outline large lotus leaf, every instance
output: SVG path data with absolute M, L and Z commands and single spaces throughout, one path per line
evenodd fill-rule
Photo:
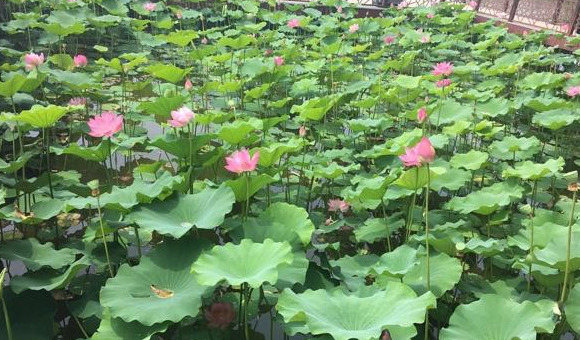
M 55 250 L 52 244 L 48 242 L 44 244 L 40 244 L 36 238 L 29 238 L 22 240 L 14 240 L 4 243 L 0 248 L 0 258 L 13 261 L 15 260 L 22 261 L 27 268 L 34 271 L 44 267 L 50 267 L 54 269 L 59 269 L 74 262 L 77 251 L 71 248 L 66 248 L 59 250 Z
M 168 328 L 169 323 L 160 323 L 150 326 L 146 326 L 136 321 L 130 322 L 126 322 L 119 318 L 112 318 L 109 309 L 105 309 L 98 329 L 96 333 L 91 338 L 91 340 L 149 340 L 154 333 L 163 332 Z
M 509 101 L 504 98 L 493 98 L 488 101 L 484 103 L 476 105 L 476 112 L 483 116 L 491 117 L 496 118 L 494 117 L 506 115 L 509 111 Z
M 502 176 L 506 178 L 509 177 L 514 177 L 521 178 L 527 180 L 537 180 L 541 178 L 556 174 L 559 171 L 561 171 L 565 163 L 564 159 L 561 156 L 557 159 L 550 159 L 542 164 L 536 163 L 529 161 L 525 161 L 516 165 L 515 168 L 509 168 L 503 171 Z
M 533 123 L 552 130 L 557 130 L 563 127 L 572 124 L 576 120 L 580 118 L 573 110 L 566 108 L 557 109 L 541 112 L 535 114 L 532 120 Z
M 443 173 L 438 175 L 433 178 L 430 184 L 430 189 L 439 192 L 442 188 L 446 188 L 450 190 L 458 190 L 464 186 L 466 182 L 470 181 L 472 175 L 469 171 L 458 169 L 450 168 Z
M 214 285 L 224 280 L 231 285 L 240 285 L 247 282 L 252 288 L 257 288 L 266 282 L 274 284 L 278 281 L 279 275 L 279 267 L 285 264 L 291 264 L 293 260 L 292 247 L 286 242 L 277 242 L 267 239 L 262 243 L 255 243 L 248 239 L 243 239 L 240 244 L 236 245 L 232 243 L 228 243 L 223 246 L 216 246 L 209 251 L 201 255 L 197 261 L 192 265 L 191 270 L 195 275 L 200 283 L 206 285 Z
M 500 141 L 496 141 L 491 144 L 489 148 L 493 157 L 503 160 L 511 160 L 515 158 L 517 160 L 523 160 L 529 158 L 540 151 L 540 141 L 534 136 L 528 138 L 524 137 L 519 138 L 511 135 L 506 137 L 505 137 Z
M 567 237 L 562 237 L 558 238 L 553 238 L 544 248 L 540 249 L 536 248 L 533 253 L 535 258 L 539 261 L 559 270 L 564 270 L 566 266 Z M 570 260 L 570 270 L 573 271 L 580 269 L 580 246 L 580 231 L 573 231 L 572 234 Z
M 371 288 L 361 290 L 358 295 L 346 295 L 342 289 L 329 290 L 307 290 L 303 293 L 297 294 L 287 289 L 283 291 L 279 298 L 277 306 L 278 311 L 283 317 L 285 321 L 302 324 L 312 335 L 329 334 L 336 340 L 346 340 L 353 339 L 364 340 L 377 339 L 383 330 L 388 329 L 394 339 L 409 339 L 416 334 L 414 323 L 423 323 L 426 310 L 435 306 L 436 302 L 435 298 L 430 292 L 418 297 L 413 290 L 401 283 L 395 282 L 389 282 L 384 290 L 376 291 Z
M 184 159 L 188 159 L 193 152 L 194 157 L 198 151 L 208 144 L 216 136 L 212 134 L 205 134 L 197 136 L 193 136 L 191 139 L 185 138 L 180 138 L 172 134 L 163 134 L 153 139 L 149 142 L 149 145 L 158 148 L 178 157 Z
M 401 216 L 401 214 L 396 214 L 383 218 L 371 218 L 366 220 L 362 226 L 358 227 L 353 231 L 357 242 L 366 242 L 373 243 L 381 239 L 385 239 L 404 225 L 404 220 Z
M 158 37 L 162 38 L 169 43 L 171 43 L 181 47 L 185 47 L 191 43 L 191 41 L 199 37 L 199 35 L 196 31 L 192 30 L 178 30 L 165 35 Z
M 340 196 L 342 196 L 345 200 L 353 205 L 361 205 L 366 208 L 375 209 L 378 205 L 382 203 L 382 199 L 385 194 L 388 185 L 393 182 L 396 178 L 392 176 L 385 177 L 381 176 L 376 176 L 369 178 L 360 176 L 355 176 L 351 182 L 356 185 L 356 190 L 351 187 L 346 187 L 341 192 Z
M 208 288 L 200 285 L 190 273 L 189 269 L 202 251 L 210 244 L 205 240 L 184 238 L 179 240 L 166 241 L 141 260 L 139 265 L 131 267 L 126 264 L 122 265 L 114 278 L 108 280 L 101 292 L 101 303 L 105 308 L 109 308 L 112 317 L 118 317 L 127 322 L 136 321 L 146 326 L 150 326 L 167 321 L 178 322 L 188 316 L 193 317 L 197 315 L 202 304 L 202 296 Z
M 174 84 L 180 83 L 183 79 L 193 68 L 188 68 L 182 69 L 178 67 L 174 66 L 170 64 L 166 64 L 158 63 L 151 66 L 147 68 L 147 72 L 154 76 L 154 77 L 159 78 Z
M 256 39 L 249 35 L 241 35 L 235 39 L 230 37 L 224 37 L 220 38 L 217 42 L 217 45 L 221 47 L 230 47 L 234 49 L 240 49 L 245 47 L 255 41 L 255 40 Z
M 570 290 L 569 295 L 566 301 L 565 307 L 565 311 L 566 319 L 571 328 L 576 332 L 580 334 L 580 283 L 577 283 L 574 288 Z
M 512 181 L 504 181 L 471 193 L 465 197 L 453 197 L 447 204 L 448 208 L 464 214 L 468 214 L 474 212 L 485 215 L 488 215 L 494 212 L 501 207 L 509 205 L 513 200 L 521 198 L 524 188 Z
M 557 97 L 550 95 L 545 95 L 545 93 L 541 95 L 536 97 L 525 97 L 524 100 L 525 106 L 537 111 L 544 111 L 553 110 L 566 107 L 570 107 L 572 106 L 570 101 Z
M 125 217 L 128 220 L 136 223 L 143 229 L 150 232 L 155 231 L 161 234 L 170 235 L 176 238 L 180 238 L 188 232 L 194 226 L 201 229 L 211 229 L 222 224 L 226 215 L 230 212 L 235 201 L 235 195 L 229 187 L 223 185 L 216 189 L 207 188 L 200 192 L 195 194 L 178 194 L 170 198 L 163 201 L 156 201 L 148 205 L 140 205 Z
M 24 75 L 18 73 L 14 73 L 10 78 L 3 82 L 0 82 L 0 95 L 7 98 L 15 95 L 27 81 L 27 77 Z
M 64 107 L 52 105 L 47 106 L 35 105 L 29 110 L 22 111 L 19 115 L 15 116 L 15 119 L 22 122 L 27 123 L 37 128 L 47 128 L 53 125 L 71 109 L 68 107 Z
M 291 288 L 296 284 L 304 284 L 306 277 L 307 272 L 310 262 L 303 251 L 295 251 L 293 254 L 293 261 L 289 264 L 285 263 L 281 264 L 278 268 L 278 280 L 276 286 L 278 289 Z
M 261 175 L 247 177 L 241 176 L 234 180 L 229 180 L 224 183 L 230 187 L 233 191 L 235 195 L 235 201 L 240 202 L 246 201 L 247 198 L 252 196 L 261 189 L 265 187 L 265 186 L 278 180 L 276 177 L 273 177 L 266 174 L 259 174 Z M 249 181 L 249 186 L 248 183 L 248 179 Z
M 11 162 L 7 162 L 2 159 L 0 159 L 0 172 L 9 173 L 13 173 L 19 170 L 26 165 L 26 164 L 32 157 L 36 155 L 36 152 L 28 151 L 22 154 L 15 160 Z
M 379 260 L 378 256 L 374 254 L 366 255 L 357 255 L 353 256 L 344 256 L 336 260 L 329 261 L 330 265 L 333 267 L 336 274 L 340 279 L 342 279 L 351 290 L 355 290 L 363 285 L 364 285 L 366 277 L 369 273 L 377 264 Z
M 259 151 L 260 155 L 259 160 L 259 165 L 267 167 L 277 163 L 281 158 L 284 154 L 295 152 L 303 148 L 304 143 L 303 139 L 294 138 L 285 142 L 277 143 L 272 143 L 265 147 L 258 148 L 257 150 L 253 150 L 254 152 Z
M 2 293 L 7 308 L 12 330 L 13 340 L 49 340 L 53 339 L 54 333 L 54 322 L 53 320 L 57 310 L 55 301 L 50 292 L 42 291 L 27 291 L 17 295 L 7 289 Z M 4 315 L 2 307 L 0 310 L 0 340 L 8 340 Z
M 440 340 L 463 340 L 467 339 L 478 340 L 535 340 L 538 333 L 550 333 L 554 327 L 551 317 L 532 302 L 526 301 L 521 304 L 496 295 L 485 295 L 478 301 L 457 307 L 449 322 L 449 326 L 441 330 Z
M 76 143 L 72 143 L 68 146 L 64 148 L 51 146 L 51 151 L 58 155 L 73 155 L 89 161 L 102 162 L 106 160 L 109 156 L 109 147 L 108 142 L 102 142 L 96 146 L 87 147 L 81 146 Z M 112 146 L 110 151 L 113 153 L 117 150 L 117 146 Z
M 243 141 L 250 132 L 257 130 L 261 130 L 263 127 L 263 123 L 260 119 L 252 118 L 247 121 L 237 120 L 231 123 L 224 124 L 218 132 L 218 136 L 225 141 L 233 145 L 237 144 Z
M 463 269 L 460 261 L 456 258 L 451 257 L 444 253 L 433 256 L 430 256 L 429 266 L 430 270 L 430 291 L 437 297 L 441 297 L 447 291 L 453 288 L 460 280 Z M 419 261 L 418 265 L 411 268 L 409 272 L 403 276 L 403 282 L 410 286 L 419 294 L 427 292 L 427 259 L 424 255 Z
M 153 101 L 141 102 L 138 107 L 140 109 L 151 115 L 157 116 L 163 119 L 169 119 L 172 111 L 182 107 L 188 97 L 180 96 L 173 96 L 171 97 L 159 97 Z
M 300 105 L 293 105 L 290 111 L 292 113 L 299 113 L 301 118 L 305 119 L 318 121 L 322 119 L 327 112 L 337 103 L 340 98 L 338 95 L 331 95 L 324 97 L 316 97 L 305 101 Z
M 13 277 L 10 284 L 13 290 L 18 294 L 26 290 L 45 290 L 49 291 L 65 287 L 69 283 L 70 283 L 79 271 L 89 266 L 91 261 L 84 255 L 82 258 L 73 263 L 65 270 L 62 269 L 56 270 L 46 267 L 34 272 L 28 272 L 21 276 Z
M 462 105 L 458 102 L 452 99 L 448 99 L 444 101 L 441 101 L 438 105 L 438 107 L 434 108 L 429 118 L 431 122 L 437 125 L 445 125 L 453 123 L 457 121 L 461 120 L 469 122 L 473 120 L 472 113 L 473 115 L 473 109 L 466 105 Z
M 328 164 L 322 164 L 316 165 L 313 169 L 315 176 L 329 179 L 333 180 L 343 175 L 344 174 L 354 170 L 355 171 L 360 169 L 360 164 L 356 163 L 352 163 L 347 166 L 339 166 L 336 162 L 332 162 Z
M 561 85 L 561 83 L 565 81 L 565 76 L 562 74 L 557 74 L 550 72 L 542 72 L 538 73 L 534 73 L 530 74 L 523 79 L 521 83 L 522 87 L 526 88 L 535 89 L 539 87 L 550 88 L 556 87 Z
M 411 269 L 417 265 L 417 250 L 407 245 L 401 245 L 391 252 L 386 253 L 381 256 L 378 265 L 374 266 L 373 268 L 376 273 L 381 274 L 385 272 L 393 276 L 402 276 L 408 273 Z
M 56 81 L 61 82 L 65 84 L 70 88 L 76 91 L 82 91 L 91 88 L 96 88 L 97 84 L 98 84 L 93 77 L 92 77 L 87 73 L 79 72 L 65 71 L 56 69 L 50 71 L 51 75 L 53 76 Z M 69 58 L 71 56 L 64 55 Z
M 489 156 L 487 153 L 475 150 L 471 150 L 464 154 L 456 154 L 450 159 L 450 163 L 452 167 L 459 168 L 463 168 L 469 170 L 478 170 L 488 160 Z
M 257 218 L 249 219 L 243 226 L 243 236 L 255 242 L 264 242 L 267 238 L 277 242 L 288 242 L 294 247 L 305 246 L 310 243 L 312 233 L 315 229 L 314 225 L 310 220 L 307 211 L 303 208 L 283 202 L 279 202 L 271 205 Z

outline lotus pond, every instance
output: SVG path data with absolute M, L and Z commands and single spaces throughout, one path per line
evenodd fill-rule
M 580 74 L 577 55 L 542 44 L 552 32 L 532 32 L 519 36 L 492 22 L 477 23 L 470 6 L 445 3 L 431 8 L 388 8 L 378 17 L 358 17 L 356 8 L 337 0 L 299 5 L 272 1 L 152 2 L 123 0 L 31 1 L 2 1 L 0 95 L 0 340 L 62 340 L 381 339 L 501 340 L 578 339 L 580 330 L 580 209 L 576 208 L 578 186 Z

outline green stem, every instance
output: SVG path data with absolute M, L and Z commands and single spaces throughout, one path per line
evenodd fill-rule
M 534 182 L 532 193 L 532 198 L 531 205 L 532 203 L 531 220 L 530 225 L 531 229 L 530 234 L 530 245 L 529 254 L 531 255 L 534 249 L 534 224 L 535 212 L 536 200 L 538 180 L 536 179 Z M 527 290 L 529 293 L 531 288 L 532 268 L 532 262 L 530 261 L 528 268 L 528 275 Z
M 6 304 L 3 295 L 3 283 L 5 275 L 7 271 L 7 268 L 4 268 L 0 274 L 0 301 L 2 305 L 3 313 L 5 321 L 8 340 L 13 340 L 12 330 L 9 316 Z
M 142 251 L 141 247 L 142 247 L 140 238 L 137 225 L 135 225 L 134 228 L 136 240 L 137 246 L 137 248 L 138 258 L 140 262 L 140 260 L 142 256 Z
M 43 128 L 42 131 L 43 142 L 45 145 L 46 158 L 47 166 L 48 181 L 49 187 L 50 197 L 54 199 L 52 181 L 51 176 L 50 157 L 49 142 L 49 138 L 46 133 L 46 128 Z
M 114 276 L 111 264 L 110 259 L 107 242 L 106 238 L 103 224 L 102 220 L 102 216 L 100 203 L 99 196 L 97 196 L 97 206 L 99 217 L 100 230 L 101 230 L 104 245 L 105 253 L 109 270 L 110 277 Z
M 577 191 L 574 189 L 572 201 L 573 199 L 572 207 L 568 227 L 567 245 L 566 252 L 566 258 L 565 273 L 563 286 L 561 295 L 559 303 L 563 304 L 566 298 L 566 290 L 568 285 L 568 281 L 570 270 L 571 245 L 572 233 L 572 226 L 573 226 L 576 201 Z
M 250 189 L 250 183 L 249 174 L 246 174 L 246 198 L 245 207 L 244 216 L 243 220 L 245 221 L 247 219 L 249 212 L 249 207 Z
M 430 171 L 428 163 L 427 165 L 427 183 L 425 199 L 425 206 L 424 210 L 425 216 L 425 231 L 426 253 L 426 272 L 427 290 L 431 291 L 430 290 L 430 255 L 429 232 L 429 219 L 428 215 L 429 211 L 429 202 L 430 180 Z M 427 340 L 429 339 L 429 316 L 428 311 L 426 311 L 425 320 L 424 339 Z
M 249 333 L 248 316 L 249 292 L 249 288 L 247 283 L 244 283 L 244 294 L 243 292 L 244 300 L 244 330 L 245 338 L 246 340 L 250 340 Z

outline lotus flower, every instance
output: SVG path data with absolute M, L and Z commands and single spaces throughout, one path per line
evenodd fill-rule
M 208 43 L 208 39 L 205 37 L 201 39 L 201 43 L 205 45 Z
M 475 1 L 470 1 L 468 4 L 468 5 L 471 9 L 475 9 L 477 6 L 477 2 Z
M 444 76 L 448 76 L 452 74 L 453 72 L 453 64 L 449 62 L 443 62 L 435 65 L 433 69 L 432 74 L 435 76 L 439 76 L 443 75 Z
M 567 89 L 566 92 L 569 97 L 573 98 L 580 94 L 580 86 L 574 86 Z
M 155 11 L 156 7 L 156 3 L 150 2 L 146 2 L 143 7 L 146 11 L 150 12 Z
M 181 20 L 183 18 L 183 14 L 181 10 L 180 10 L 176 12 L 176 16 L 178 20 L 179 19 Z
M 25 63 L 25 67 L 27 71 L 30 71 L 43 64 L 44 62 L 44 54 L 42 53 L 40 54 L 30 53 L 25 55 L 24 59 Z
M 430 13 L 432 12 L 429 13 L 425 16 L 429 19 L 433 19 L 435 17 L 434 13 Z
M 274 60 L 275 65 L 279 67 L 283 65 L 284 63 L 284 58 L 281 56 L 276 56 L 275 55 Z
M 428 35 L 423 35 L 421 38 L 421 42 L 424 43 L 429 43 L 430 41 L 430 36 Z
M 88 60 L 86 56 L 81 54 L 77 55 L 76 55 L 73 60 L 75 68 L 76 67 L 84 67 L 88 64 Z
M 330 199 L 328 202 L 328 211 L 331 212 L 337 212 L 339 211 L 343 213 L 347 212 L 349 210 L 350 206 L 346 201 L 338 199 Z
M 447 78 L 443 79 L 442 79 L 436 82 L 436 86 L 440 88 L 449 86 L 452 82 L 451 79 Z
M 359 25 L 358 24 L 354 24 L 349 27 L 349 31 L 352 35 L 352 33 L 356 33 L 359 29 Z
M 343 11 L 343 7 L 342 6 L 338 6 L 337 8 L 337 12 L 340 13 L 344 12 Z
M 186 80 L 184 84 L 184 88 L 188 91 L 192 89 L 193 87 L 193 85 L 191 81 L 188 76 L 188 78 L 186 78 Z
M 99 115 L 95 116 L 88 121 L 88 125 L 90 129 L 89 135 L 95 137 L 111 137 L 122 129 L 123 123 L 123 116 L 115 114 L 116 113 L 110 111 L 106 111 Z
M 435 151 L 431 143 L 427 137 L 423 137 L 418 144 L 411 148 L 406 148 L 405 154 L 399 156 L 399 157 L 406 167 L 419 166 L 433 162 L 435 157 Z
M 245 149 L 242 149 L 225 158 L 226 162 L 225 169 L 231 172 L 239 174 L 245 172 L 250 172 L 256 169 L 258 163 L 259 157 L 259 151 L 255 152 L 251 158 L 249 151 Z
M 389 45 L 395 42 L 395 36 L 390 35 L 386 35 L 388 36 L 385 36 L 383 40 L 385 44 Z
M 417 113 L 417 120 L 419 123 L 423 123 L 426 120 L 427 116 L 427 112 L 425 107 L 423 107 L 419 109 Z
M 204 313 L 205 318 L 208 322 L 208 326 L 212 328 L 219 328 L 223 330 L 227 328 L 229 324 L 233 322 L 236 316 L 236 314 L 231 304 L 224 302 L 214 303 Z
M 307 130 L 305 126 L 303 125 L 302 124 L 299 128 L 299 136 L 301 137 L 305 137 L 307 133 Z
M 171 111 L 171 115 L 172 119 L 168 120 L 168 124 L 172 126 L 172 127 L 179 128 L 188 125 L 190 122 L 194 117 L 194 113 L 188 108 L 184 106 L 177 110 Z
M 295 18 L 289 20 L 287 24 L 288 27 L 291 28 L 295 28 L 300 27 L 300 23 L 299 19 Z
M 72 106 L 82 106 L 86 105 L 87 99 L 83 97 L 74 97 L 69 100 L 69 105 Z

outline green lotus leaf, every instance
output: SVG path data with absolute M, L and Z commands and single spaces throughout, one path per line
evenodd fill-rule
M 98 145 L 89 147 L 81 146 L 76 143 L 72 143 L 65 148 L 53 146 L 50 147 L 51 151 L 58 155 L 73 155 L 89 161 L 102 162 L 106 160 L 109 156 L 109 149 L 108 142 L 102 142 Z M 111 153 L 115 152 L 117 148 L 116 146 L 111 146 Z
M 65 270 L 62 269 L 58 270 L 46 267 L 34 272 L 28 272 L 21 276 L 12 277 L 11 286 L 14 291 L 18 294 L 26 290 L 44 290 L 49 291 L 65 287 L 76 275 L 79 271 L 89 266 L 91 261 L 84 255 L 82 258 L 73 263 Z
M 120 318 L 124 321 L 131 323 L 136 321 L 145 326 L 152 326 L 166 321 L 177 322 L 188 316 L 193 317 L 197 315 L 202 304 L 202 297 L 209 288 L 199 285 L 194 277 L 190 274 L 189 269 L 202 251 L 209 246 L 209 242 L 199 239 L 183 238 L 179 240 L 166 241 L 141 260 L 139 265 L 131 267 L 126 264 L 122 265 L 114 278 L 108 280 L 101 292 L 101 304 L 110 310 L 111 317 Z
M 459 168 L 463 168 L 467 170 L 476 170 L 480 169 L 483 164 L 487 162 L 489 156 L 487 153 L 475 150 L 470 150 L 469 152 L 462 154 L 456 154 L 450 159 L 450 163 L 452 167 Z
M 408 89 L 414 89 L 418 88 L 423 77 L 419 76 L 415 76 L 399 75 L 393 81 L 394 84 L 403 88 Z
M 463 340 L 467 339 L 482 340 L 486 339 L 501 340 L 511 340 L 515 339 L 528 340 L 535 340 L 538 333 L 551 333 L 554 327 L 551 317 L 532 302 L 526 301 L 521 304 L 496 295 L 484 295 L 478 301 L 465 305 L 460 305 L 451 316 L 448 327 L 441 330 L 440 340 Z
M 233 49 L 240 49 L 244 48 L 256 40 L 256 39 L 249 35 L 241 35 L 236 39 L 228 37 L 224 37 L 220 38 L 217 42 L 217 46 L 222 47 L 229 47 Z
M 7 162 L 2 159 L 0 159 L 0 172 L 9 173 L 13 173 L 19 170 L 26 165 L 26 164 L 31 158 L 37 154 L 36 152 L 31 151 L 27 151 L 22 154 L 15 160 L 11 162 Z
M 550 159 L 544 163 L 540 164 L 529 161 L 525 161 L 518 164 L 513 168 L 509 168 L 503 171 L 502 175 L 504 178 L 513 177 L 521 178 L 527 180 L 537 180 L 546 177 L 552 176 L 561 171 L 565 163 L 564 159 L 561 156 L 557 159 Z
M 16 93 L 20 91 L 20 90 L 27 80 L 26 76 L 18 73 L 14 73 L 11 77 L 4 81 L 0 83 L 0 95 L 6 98 L 13 97 Z
M 191 137 L 191 140 L 187 138 L 180 138 L 173 134 L 164 134 L 156 137 L 149 141 L 149 145 L 158 148 L 178 157 L 182 159 L 189 159 L 192 152 L 195 158 L 197 152 L 209 143 L 216 136 L 212 134 L 205 134 Z
M 65 37 L 72 34 L 80 34 L 84 33 L 86 29 L 85 25 L 80 22 L 77 22 L 69 26 L 64 26 L 59 23 L 55 22 L 50 24 L 42 23 L 37 24 L 37 26 L 42 28 L 45 31 L 60 37 Z
M 8 289 L 1 293 L 7 308 L 14 340 L 49 340 L 53 339 L 54 333 L 54 318 L 57 311 L 56 303 L 50 293 L 45 291 L 27 291 L 17 295 Z M 0 307 L 0 317 L 2 321 L 0 324 L 0 340 L 8 340 L 3 309 Z
M 273 165 L 277 163 L 285 154 L 295 152 L 301 150 L 305 143 L 303 139 L 294 138 L 285 142 L 277 143 L 272 143 L 265 147 L 261 147 L 257 149 L 260 153 L 259 161 L 259 165 L 268 167 Z M 255 152 L 257 150 L 252 150 Z
M 250 239 L 255 242 L 264 242 L 267 238 L 277 242 L 288 242 L 294 247 L 307 246 L 311 240 L 311 236 L 315 229 L 314 225 L 310 220 L 306 210 L 297 206 L 282 202 L 278 202 L 271 205 L 256 218 L 249 219 L 241 228 L 236 230 L 243 231 L 243 237 Z
M 153 76 L 157 78 L 162 79 L 171 83 L 176 84 L 182 82 L 184 78 L 193 68 L 188 68 L 182 69 L 178 67 L 168 64 L 157 63 L 147 68 L 147 72 Z
M 525 106 L 526 106 L 534 110 L 539 112 L 544 111 L 553 110 L 561 108 L 570 107 L 570 102 L 564 99 L 550 95 L 543 95 L 535 97 L 526 97 L 524 100 Z
M 524 188 L 520 186 L 516 183 L 511 181 L 500 182 L 493 185 L 471 193 L 465 197 L 454 197 L 449 201 L 447 205 L 449 209 L 459 212 L 463 214 L 467 214 L 474 212 L 485 215 L 490 215 L 501 207 L 509 205 L 513 200 L 521 198 Z
M 393 183 L 404 188 L 412 190 L 416 190 L 426 186 L 429 180 L 433 181 L 440 173 L 432 167 L 413 167 L 403 172 L 403 174 Z
M 235 198 L 236 202 L 241 202 L 246 201 L 247 198 L 252 196 L 261 189 L 265 187 L 265 186 L 278 180 L 277 178 L 270 176 L 266 174 L 262 174 L 255 176 L 251 176 L 247 178 L 245 176 L 241 176 L 234 180 L 229 180 L 224 183 L 231 188 L 235 194 Z M 249 186 L 247 181 L 249 180 Z
M 466 182 L 470 181 L 472 179 L 472 175 L 470 172 L 460 169 L 449 168 L 443 173 L 436 176 L 432 179 L 430 186 L 431 190 L 438 191 L 442 190 L 442 188 L 446 188 L 450 190 L 458 190 L 464 186 Z
M 404 219 L 401 218 L 401 214 L 395 214 L 385 218 L 371 218 L 366 220 L 363 225 L 354 230 L 354 234 L 357 242 L 366 242 L 373 243 L 378 240 L 385 239 L 404 225 Z
M 430 288 L 432 293 L 439 298 L 447 291 L 453 288 L 460 280 L 463 269 L 459 259 L 451 257 L 445 253 L 441 253 L 430 257 Z M 411 287 L 419 294 L 427 293 L 427 266 L 426 255 L 419 259 L 419 264 L 410 269 L 403 277 L 403 282 Z
M 506 247 L 506 241 L 491 238 L 486 240 L 482 240 L 481 238 L 476 237 L 471 239 L 465 244 L 465 248 L 464 252 L 471 252 L 488 257 L 498 254 L 504 251 Z
M 573 110 L 566 108 L 561 108 L 553 110 L 545 111 L 536 113 L 533 117 L 532 122 L 533 123 L 552 130 L 557 130 L 569 125 L 580 118 Z
M 267 239 L 262 243 L 255 243 L 248 239 L 243 239 L 240 244 L 236 245 L 232 243 L 228 243 L 223 246 L 215 246 L 209 251 L 202 254 L 196 262 L 191 266 L 191 272 L 194 273 L 200 283 L 204 285 L 214 285 L 225 280 L 231 285 L 240 285 L 247 282 L 252 288 L 257 288 L 266 282 L 274 285 L 278 281 L 280 268 L 284 264 L 290 264 L 294 261 L 291 246 L 286 242 L 277 242 Z
M 565 311 L 566 319 L 571 328 L 576 332 L 580 334 L 580 282 L 574 286 L 574 288 L 570 290 L 569 295 L 566 301 L 565 307 Z
M 98 84 L 95 79 L 86 73 L 66 71 L 56 69 L 49 72 L 54 78 L 55 80 L 64 84 L 70 88 L 76 91 L 80 91 L 88 89 L 97 87 Z
M 429 119 L 432 123 L 437 125 L 437 126 L 450 124 L 462 120 L 468 122 L 473 122 L 473 108 L 466 105 L 463 105 L 456 101 L 451 99 L 445 100 L 440 102 L 437 107 L 433 109 Z
M 146 326 L 136 321 L 130 322 L 126 322 L 119 318 L 113 318 L 110 313 L 109 309 L 104 309 L 99 327 L 96 332 L 91 338 L 91 340 L 149 340 L 153 334 L 165 331 L 169 325 L 169 322 L 155 324 L 151 326 Z
M 317 121 L 321 120 L 330 109 L 337 103 L 340 98 L 338 95 L 330 95 L 322 98 L 316 97 L 305 101 L 300 105 L 293 105 L 290 111 L 292 113 L 299 113 L 300 117 L 304 119 Z
M 0 249 L 0 256 L 4 259 L 13 261 L 15 260 L 22 261 L 28 269 L 35 271 L 43 267 L 49 267 L 55 269 L 59 269 L 74 262 L 77 251 L 71 248 L 64 248 L 56 251 L 50 242 L 41 245 L 36 238 L 30 238 L 22 240 L 14 240 L 4 243 Z
M 156 231 L 161 234 L 166 235 L 170 235 L 175 238 L 179 238 L 186 234 L 191 228 L 196 227 L 202 229 L 211 229 L 219 226 L 223 223 L 225 216 L 230 212 L 235 201 L 235 195 L 229 187 L 223 185 L 216 189 L 207 188 L 200 192 L 195 194 L 178 194 L 170 198 L 163 201 L 156 201 L 148 205 L 140 205 L 126 216 L 126 220 L 133 222 L 138 224 L 140 228 L 149 232 Z
M 241 120 L 237 120 L 231 123 L 224 124 L 221 128 L 218 133 L 218 137 L 229 143 L 233 145 L 237 144 L 243 141 L 250 132 L 257 130 L 262 130 L 263 124 L 261 120 L 256 118 L 251 118 L 247 121 Z
M 435 298 L 430 292 L 418 297 L 413 290 L 401 283 L 390 281 L 382 292 L 371 288 L 361 290 L 358 294 L 346 295 L 344 291 L 339 289 L 329 290 L 307 290 L 303 293 L 297 294 L 287 289 L 283 291 L 279 298 L 277 308 L 286 322 L 291 322 L 300 324 L 313 335 L 329 334 L 336 340 L 346 340 L 353 339 L 366 340 L 377 339 L 383 330 L 388 330 L 394 339 L 407 339 L 412 337 L 417 333 L 413 323 L 423 323 L 426 309 L 433 308 L 436 303 Z
M 539 151 L 540 151 L 540 141 L 534 136 L 528 138 L 524 137 L 519 138 L 511 135 L 505 137 L 500 141 L 496 141 L 491 144 L 489 148 L 493 157 L 503 160 L 511 160 L 515 158 L 517 160 L 523 160 L 529 158 Z
M 341 176 L 354 170 L 355 171 L 360 169 L 360 164 L 352 163 L 346 166 L 339 166 L 337 162 L 332 162 L 328 164 L 323 164 L 317 165 L 313 167 L 314 173 L 317 177 L 325 178 L 333 180 Z
M 476 110 L 477 114 L 486 117 L 490 117 L 495 118 L 499 116 L 503 116 L 509 113 L 510 109 L 509 102 L 506 98 L 493 98 L 488 101 L 484 103 L 476 105 Z
M 330 264 L 334 269 L 335 274 L 352 290 L 356 290 L 364 285 L 366 277 L 379 260 L 378 256 L 374 254 L 366 255 L 357 255 L 351 256 L 344 256 L 336 260 L 329 261 Z
M 348 187 L 342 190 L 340 196 L 342 196 L 345 200 L 353 205 L 360 205 L 366 208 L 375 209 L 380 204 L 389 184 L 393 182 L 395 178 L 391 176 L 388 177 L 378 176 L 367 178 L 360 176 L 355 176 L 352 181 L 356 186 L 356 188 Z
M 178 30 L 165 35 L 158 37 L 162 38 L 169 43 L 171 43 L 181 47 L 184 47 L 188 45 L 195 39 L 199 37 L 199 35 L 196 31 L 192 30 Z
M 523 79 L 520 85 L 525 88 L 535 89 L 540 88 L 552 88 L 560 86 L 565 80 L 565 76 L 562 74 L 557 74 L 550 72 L 539 72 L 530 74 Z
M 457 120 L 454 124 L 447 126 L 444 127 L 442 131 L 445 135 L 449 136 L 454 137 L 466 134 L 472 131 L 472 123 L 467 121 L 461 120 Z
M 553 238 L 544 248 L 540 249 L 536 248 L 533 253 L 535 259 L 548 265 L 553 268 L 564 270 L 566 266 L 567 237 L 563 237 L 559 238 Z M 570 263 L 570 270 L 573 271 L 580 269 L 580 247 L 576 246 L 571 246 Z M 572 231 L 572 245 L 576 245 L 580 244 L 580 231 Z
M 53 125 L 61 118 L 67 113 L 68 113 L 71 108 L 52 105 L 47 106 L 35 105 L 29 110 L 22 111 L 19 115 L 15 116 L 15 119 L 22 122 L 27 123 L 37 128 L 47 128 Z
M 376 273 L 381 274 L 386 273 L 392 276 L 401 277 L 409 272 L 413 267 L 417 266 L 417 250 L 407 245 L 403 245 L 390 252 L 383 254 L 380 258 L 378 265 L 374 266 L 373 268 Z

